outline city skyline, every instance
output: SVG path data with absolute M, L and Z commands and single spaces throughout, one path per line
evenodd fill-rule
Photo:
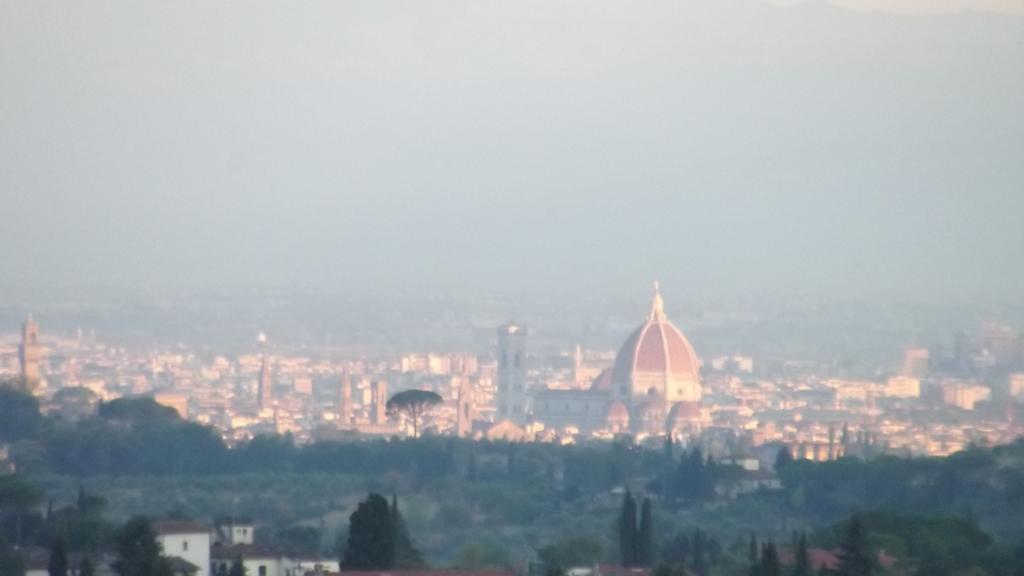
M 207 0 L 0 0 L 0 547 L 1 576 L 1023 576 L 1024 549 L 1024 0 L 333 0 L 220 2 Z

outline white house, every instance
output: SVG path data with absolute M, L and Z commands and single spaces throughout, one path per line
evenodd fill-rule
M 241 558 L 246 576 L 302 576 L 299 561 L 287 557 L 282 553 L 266 546 L 251 544 L 237 544 L 235 545 L 219 545 L 214 547 L 211 552 L 211 559 L 214 575 L 228 573 L 235 560 Z
M 211 540 L 211 532 L 210 528 L 202 524 L 190 521 L 165 520 L 154 523 L 155 531 L 164 556 L 181 558 L 197 567 L 196 576 L 212 576 L 210 568 Z
M 255 527 L 254 523 L 251 519 L 244 517 L 232 517 L 228 518 L 218 519 L 215 524 L 215 543 L 223 545 L 254 544 L 254 537 Z

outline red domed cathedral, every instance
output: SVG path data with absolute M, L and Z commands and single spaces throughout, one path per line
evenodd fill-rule
M 700 364 L 694 349 L 686 337 L 666 316 L 662 297 L 657 284 L 649 313 L 642 324 L 634 330 L 621 347 L 611 368 L 601 373 L 587 390 L 544 390 L 534 399 L 534 417 L 549 427 L 560 428 L 573 427 L 583 431 L 607 430 L 617 432 L 678 435 L 698 431 L 705 421 L 700 403 L 701 397 Z

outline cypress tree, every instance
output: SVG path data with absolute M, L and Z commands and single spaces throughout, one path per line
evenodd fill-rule
M 840 546 L 838 574 L 842 576 L 870 576 L 873 570 L 873 563 L 867 541 L 867 535 L 861 517 L 855 513 L 851 518 Z
M 627 490 L 624 498 L 623 503 L 619 526 L 620 554 L 620 562 L 622 566 L 630 567 L 636 565 L 636 552 L 637 548 L 636 543 L 637 536 L 636 515 L 636 505 L 631 493 Z
M 758 572 L 758 576 L 781 576 L 781 567 L 780 562 L 775 544 L 770 541 L 762 548 L 760 563 Z
M 379 494 L 371 493 L 365 501 L 360 503 L 355 511 L 351 514 L 347 544 L 342 562 L 342 567 L 349 570 L 389 570 L 395 567 L 395 532 L 390 508 L 387 500 Z
M 793 462 L 793 458 L 787 446 L 784 446 L 779 449 L 776 456 L 774 470 L 780 471 Z
M 49 576 L 68 576 L 68 563 L 67 548 L 63 537 L 58 537 L 51 548 L 48 566 L 48 572 Z
M 806 533 L 801 532 L 796 551 L 795 558 L 795 564 L 793 572 L 793 576 L 812 576 L 809 554 L 807 548 Z
M 395 557 L 395 568 L 406 569 L 419 569 L 426 567 L 421 553 L 415 546 L 408 532 L 407 526 L 398 508 L 397 495 L 393 494 L 391 506 L 391 516 L 394 533 Z
M 650 567 L 653 563 L 653 530 L 652 507 L 650 497 L 645 497 L 641 509 L 640 522 L 637 534 L 636 549 L 636 562 L 638 566 Z
M 156 540 L 156 535 L 148 520 L 143 517 L 137 517 L 128 521 L 120 530 L 117 537 L 117 546 L 118 558 L 114 565 L 116 572 L 121 576 L 159 576 L 167 571 L 169 565 L 160 555 L 160 546 Z
M 757 564 L 759 560 L 759 548 L 756 533 L 752 533 L 750 539 L 748 551 L 748 559 L 751 565 Z

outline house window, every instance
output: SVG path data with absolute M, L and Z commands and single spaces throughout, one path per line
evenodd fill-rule
M 260 565 L 258 569 L 258 576 L 267 576 L 267 567 L 264 565 Z
M 183 541 L 182 544 L 182 550 L 185 552 L 187 552 L 189 548 L 188 545 L 188 541 Z

